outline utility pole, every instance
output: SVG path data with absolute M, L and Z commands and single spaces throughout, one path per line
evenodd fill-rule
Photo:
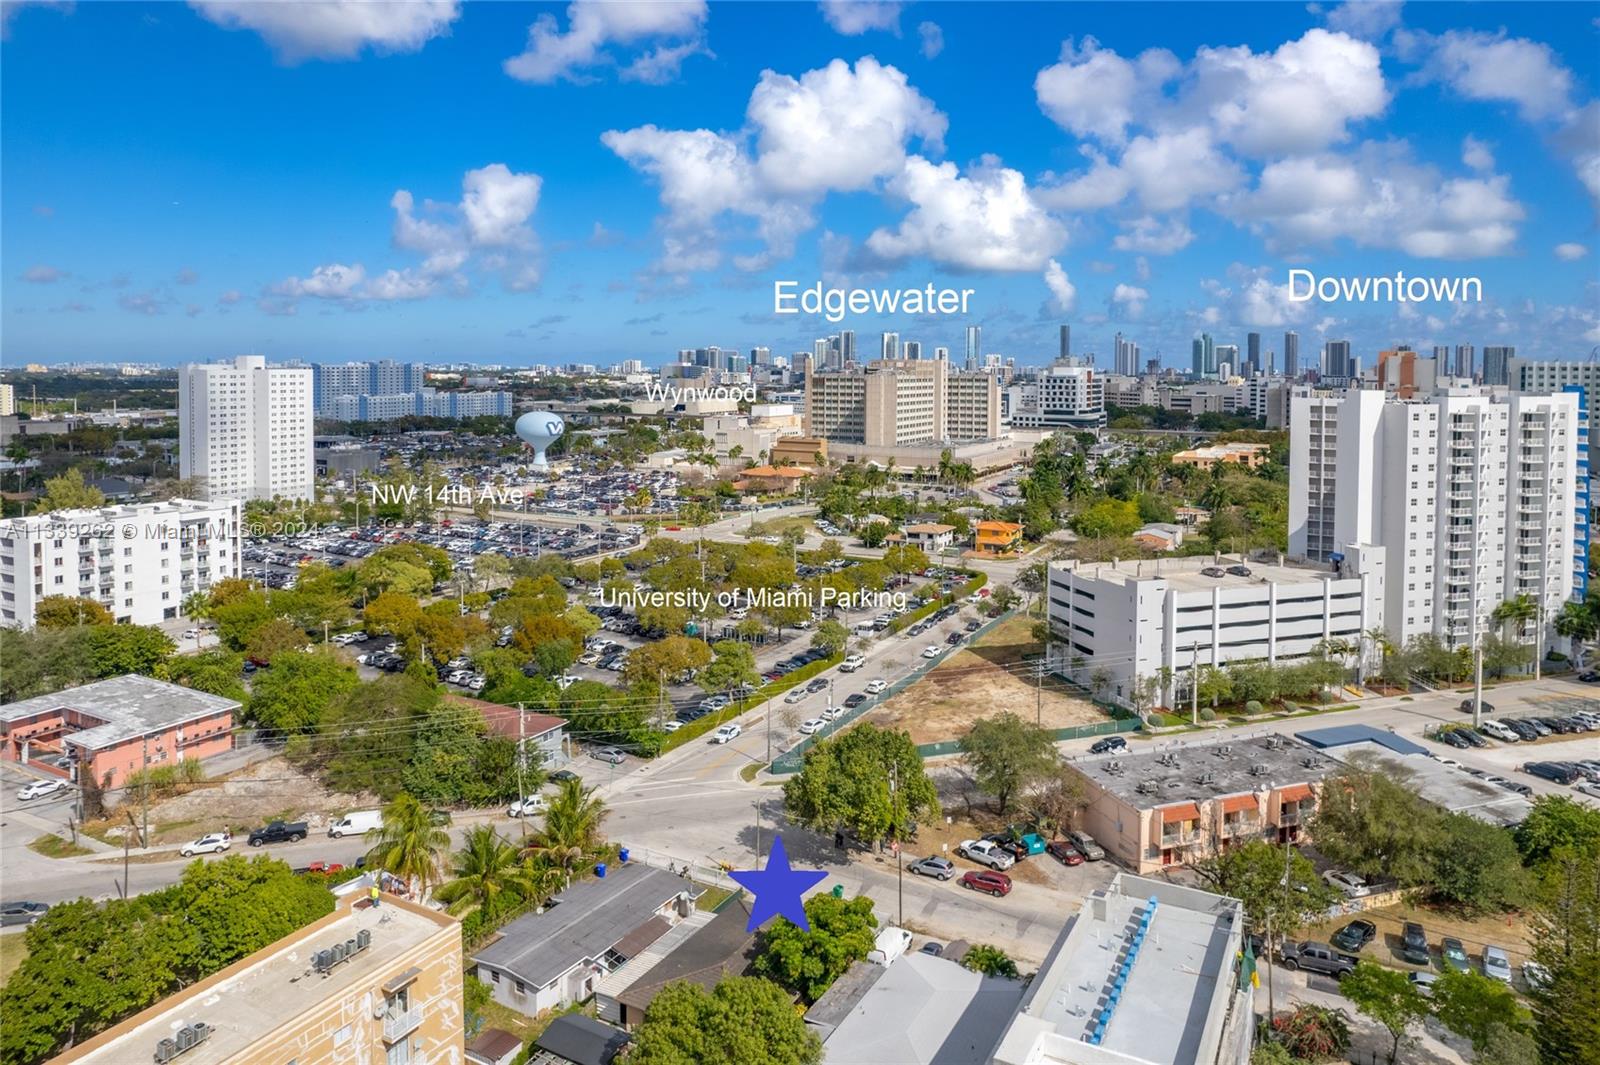
M 1541 588 L 1537 603 L 1537 614 L 1535 638 L 1535 681 L 1541 680 L 1542 668 L 1544 625 L 1544 613 L 1545 609 L 1543 580 L 1541 578 Z
M 1482 673 L 1483 669 L 1481 641 L 1475 635 L 1473 651 L 1474 667 L 1473 720 L 1474 729 L 1480 727 L 1482 722 Z
M 891 764 L 891 806 L 894 828 L 894 843 L 897 862 L 897 924 L 904 928 L 903 911 L 903 853 L 900 803 L 898 795 L 898 763 Z
M 1036 726 L 1042 728 L 1042 684 L 1045 671 L 1045 660 L 1041 658 L 1037 670 L 1036 701 Z
M 149 792 L 148 759 L 148 734 L 141 737 L 143 770 L 141 784 L 142 821 L 141 840 L 142 847 L 148 847 L 148 796 Z
M 525 710 L 523 702 L 519 702 L 517 706 L 518 712 L 518 739 L 516 761 L 516 765 L 518 784 L 518 802 L 525 802 L 527 797 L 525 789 L 523 773 L 525 756 Z M 518 819 L 523 843 L 526 844 L 526 823 L 529 811 L 523 809 L 521 815 Z
M 325 647 L 329 642 L 329 634 L 330 622 L 325 619 L 323 623 L 324 631 L 324 641 Z M 199 642 L 198 635 L 197 637 L 197 648 Z
M 1197 726 L 1199 721 L 1198 714 L 1198 642 L 1192 647 L 1191 682 L 1191 701 L 1192 725 Z

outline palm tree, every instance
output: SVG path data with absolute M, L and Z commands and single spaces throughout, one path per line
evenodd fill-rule
M 1360 633 L 1360 639 L 1363 644 L 1370 644 L 1377 653 L 1380 669 L 1383 659 L 1393 652 L 1393 646 L 1386 631 L 1380 626 L 1374 626 Z M 1363 667 L 1366 660 L 1365 652 L 1358 654 L 1358 669 L 1357 684 L 1361 683 L 1365 675 Z
M 1582 642 L 1594 640 L 1600 632 L 1600 621 L 1588 602 L 1569 602 L 1565 603 L 1554 621 L 1555 633 L 1571 640 L 1571 656 L 1576 663 Z
M 418 899 L 426 897 L 430 883 L 438 879 L 443 856 L 448 850 L 450 842 L 448 834 L 434 824 L 430 811 L 413 796 L 403 792 L 383 810 L 383 827 L 379 830 L 378 841 L 368 852 L 367 864 L 401 878 L 414 888 Z
M 545 826 L 530 849 L 555 860 L 564 869 L 568 869 L 596 847 L 600 825 L 605 813 L 605 803 L 594 796 L 594 789 L 584 787 L 580 779 L 573 778 L 562 782 L 560 789 L 552 799 L 545 816 Z
M 465 838 L 463 848 L 455 853 L 450 878 L 438 888 L 434 896 L 447 904 L 447 912 L 457 916 L 488 905 L 509 891 L 530 899 L 538 894 L 541 879 L 530 863 L 519 856 L 518 850 L 491 825 L 481 825 L 472 829 Z
M 1527 622 L 1537 618 L 1539 611 L 1538 605 L 1533 596 L 1526 594 L 1519 594 L 1503 601 L 1491 613 L 1491 620 L 1502 626 L 1502 634 L 1509 638 L 1511 634 L 1504 630 L 1513 629 L 1517 637 L 1523 636 Z

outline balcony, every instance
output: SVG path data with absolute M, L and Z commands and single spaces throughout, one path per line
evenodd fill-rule
M 1230 818 L 1223 821 L 1219 830 L 1222 838 L 1234 838 L 1258 835 L 1261 831 L 1261 821 L 1257 818 Z
M 419 1007 L 403 1012 L 386 1012 L 383 1022 L 383 1038 L 385 1043 L 393 1044 L 406 1037 L 420 1026 L 422 1019 L 422 1011 Z

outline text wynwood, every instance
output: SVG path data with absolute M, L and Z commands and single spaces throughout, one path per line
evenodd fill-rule
M 413 505 L 420 499 L 431 505 L 460 506 L 473 506 L 480 502 L 496 506 L 516 506 L 524 500 L 523 487 L 486 484 L 475 486 L 458 483 L 439 485 L 400 485 L 375 483 L 370 486 L 372 504 L 377 505 Z
M 756 402 L 758 393 L 753 385 L 731 386 L 677 386 L 658 382 L 647 386 L 645 392 L 649 399 L 674 405 L 689 401 L 722 400 L 736 402 L 741 401 Z
M 741 606 L 757 609 L 768 608 L 906 609 L 908 597 L 902 592 L 849 591 L 824 586 L 814 594 L 808 589 L 744 588 L 713 593 L 697 588 L 678 591 L 600 588 L 599 605 L 636 609 L 640 607 L 687 609 L 695 613 L 704 613 L 713 602 L 725 609 Z

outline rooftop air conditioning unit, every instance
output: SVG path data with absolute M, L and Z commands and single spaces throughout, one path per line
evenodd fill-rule
M 1233 749 L 1231 744 L 1221 744 L 1216 749 L 1214 753 L 1219 757 L 1226 757 L 1232 754 Z
M 171 1038 L 163 1038 L 155 1045 L 154 1060 L 159 1065 L 172 1061 L 180 1053 L 175 1041 Z
M 357 933 L 356 940 L 359 948 L 364 949 L 370 945 L 372 937 L 372 932 L 368 929 L 362 929 Z
M 1269 767 L 1263 763 L 1252 764 L 1250 770 L 1251 774 L 1257 776 L 1262 776 L 1267 775 L 1270 771 Z

